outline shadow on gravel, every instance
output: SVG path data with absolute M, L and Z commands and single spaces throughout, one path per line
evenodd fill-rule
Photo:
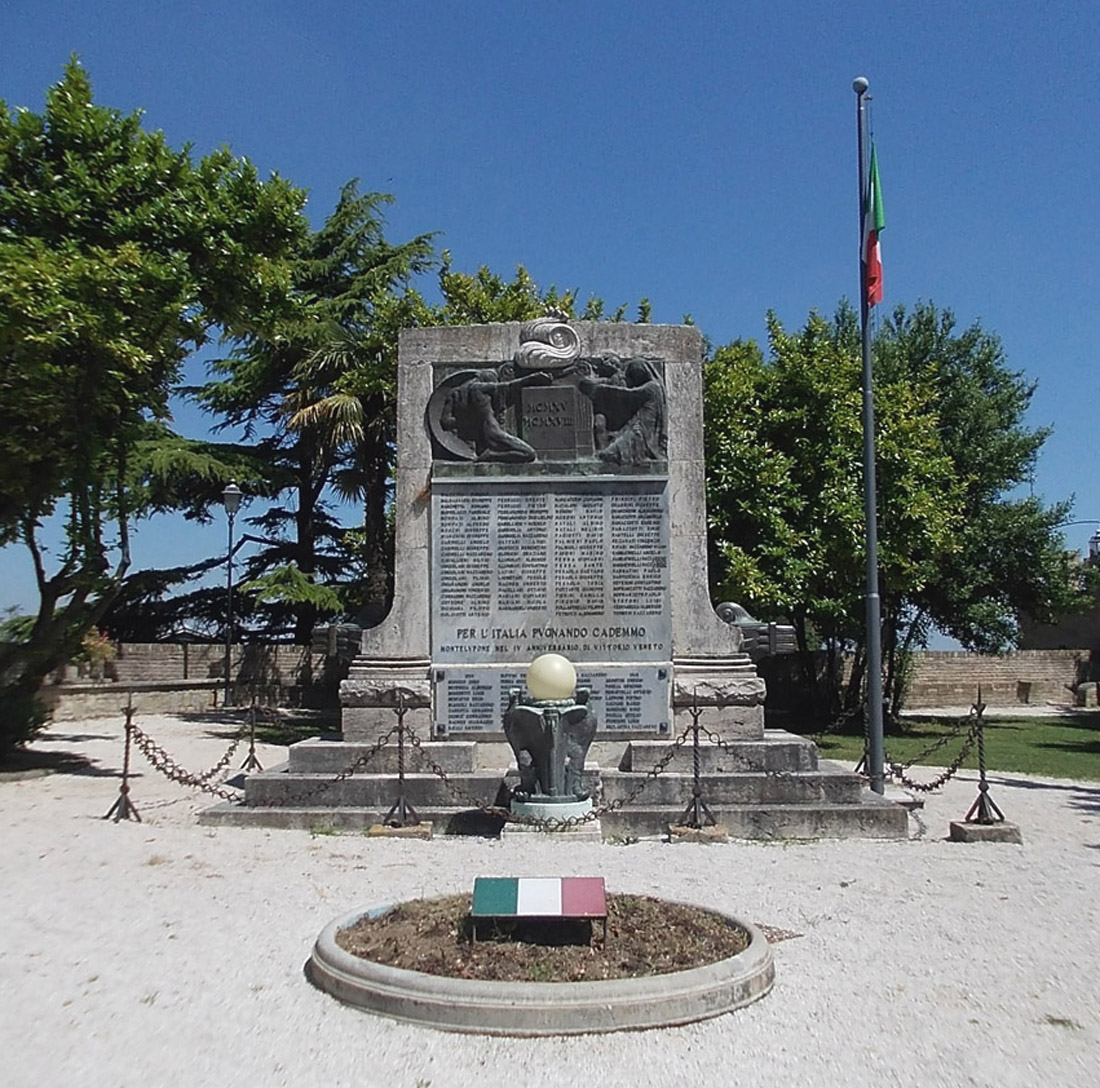
M 46 771 L 53 774 L 62 774 L 109 778 L 117 778 L 121 776 L 121 769 L 112 767 L 103 767 L 81 755 L 71 752 L 30 749 L 10 753 L 0 764 L 0 780 L 6 775 L 16 776 L 36 771 Z
M 1025 790 L 1056 791 L 1072 795 L 1067 798 L 1068 805 L 1075 810 L 1092 814 L 1100 815 L 1100 784 L 1093 786 L 1070 782 L 1041 782 L 1010 777 L 1003 775 L 990 775 L 988 779 L 992 788 L 998 785 Z
M 113 741 L 119 739 L 119 734 L 69 733 L 56 733 L 51 730 L 40 738 L 51 742 L 68 743 L 78 743 L 94 741 Z
M 1100 790 L 1082 791 L 1081 796 L 1071 799 L 1070 804 L 1074 809 L 1096 815 L 1100 815 Z
M 324 739 L 339 739 L 339 715 L 328 711 L 301 710 L 290 708 L 257 707 L 256 722 L 256 739 L 262 743 L 285 746 L 319 735 Z M 179 713 L 174 715 L 179 721 L 204 726 L 204 735 L 224 741 L 234 740 L 249 723 L 249 709 L 233 709 L 216 712 L 203 712 Z
M 248 721 L 248 709 L 232 709 L 226 711 L 204 712 L 178 712 L 169 716 L 183 722 L 212 726 L 217 725 L 227 725 L 240 726 Z

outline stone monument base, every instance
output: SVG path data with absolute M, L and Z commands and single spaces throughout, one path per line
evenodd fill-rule
M 406 707 L 405 723 L 423 738 L 430 738 L 432 734 L 430 659 L 423 657 L 375 657 L 360 654 L 353 663 L 347 679 L 340 685 L 341 723 L 343 739 L 348 742 L 371 742 L 396 724 L 395 710 L 400 706 Z

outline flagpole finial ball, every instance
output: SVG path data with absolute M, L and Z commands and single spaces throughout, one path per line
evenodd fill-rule
M 859 95 L 865 94 L 869 88 L 869 82 L 864 76 L 859 76 L 854 79 L 853 84 L 853 90 Z

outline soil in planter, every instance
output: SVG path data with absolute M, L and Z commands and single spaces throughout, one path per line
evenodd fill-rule
M 567 982 L 627 978 L 670 973 L 714 963 L 745 950 L 749 934 L 716 912 L 642 896 L 608 894 L 608 933 L 604 942 L 602 922 L 555 919 L 523 919 L 495 924 L 479 919 L 477 941 L 471 940 L 470 895 L 410 901 L 377 918 L 365 918 L 336 935 L 337 944 L 352 955 L 394 967 L 457 978 L 508 981 Z

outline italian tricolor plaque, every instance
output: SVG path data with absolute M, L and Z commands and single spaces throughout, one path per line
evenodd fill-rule
M 571 918 L 606 918 L 607 911 L 604 879 L 600 877 L 551 877 L 547 878 L 475 877 L 471 914 L 475 917 L 548 917 Z

